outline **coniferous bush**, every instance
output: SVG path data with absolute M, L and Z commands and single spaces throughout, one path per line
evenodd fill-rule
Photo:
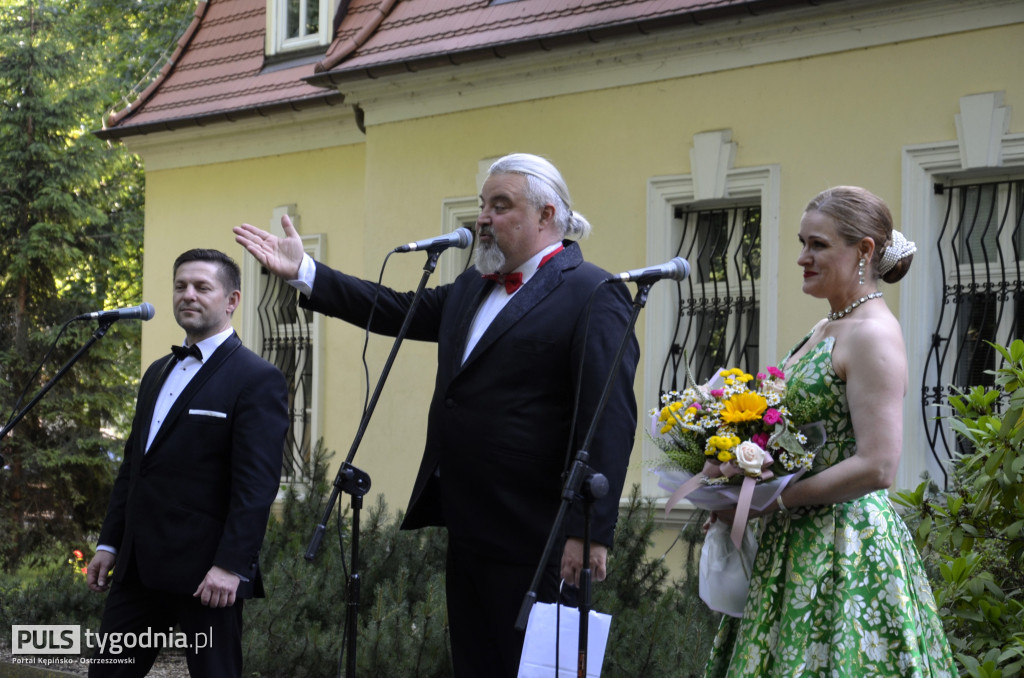
M 333 518 L 327 535 L 338 535 L 337 541 L 326 537 L 313 563 L 304 560 L 305 547 L 320 517 L 329 486 L 325 478 L 325 460 L 318 458 L 307 471 L 311 480 L 303 498 L 290 489 L 281 513 L 272 520 L 262 555 L 268 599 L 246 604 L 245 663 L 249 676 L 265 678 L 344 675 L 343 637 L 347 603 L 350 511 Z M 653 504 L 642 500 L 635 486 L 617 527 L 616 544 L 609 557 L 607 580 L 594 586 L 593 609 L 613 615 L 613 620 L 602 672 L 606 678 L 654 676 L 661 678 L 688 678 L 702 675 L 720 615 L 710 611 L 698 597 L 695 569 L 703 537 L 699 529 L 701 516 L 681 532 L 679 541 L 688 551 L 689 568 L 681 582 L 674 581 L 662 559 L 649 553 L 655 526 Z M 444 531 L 435 528 L 413 531 L 400 531 L 401 513 L 393 517 L 380 497 L 371 509 L 362 511 L 360 530 L 360 593 L 357 668 L 358 675 L 445 678 L 452 676 L 444 598 L 444 562 L 447 540 Z

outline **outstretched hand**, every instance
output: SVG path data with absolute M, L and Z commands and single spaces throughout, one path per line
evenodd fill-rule
M 281 238 L 249 224 L 242 224 L 233 228 L 236 242 L 241 245 L 248 251 L 265 267 L 274 274 L 286 280 L 293 280 L 297 278 L 300 265 L 303 259 L 304 251 L 302 241 L 288 216 L 284 215 L 280 220 L 286 237 Z

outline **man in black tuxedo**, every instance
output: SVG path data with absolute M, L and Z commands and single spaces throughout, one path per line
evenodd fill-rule
M 475 265 L 450 284 L 426 290 L 413 316 L 408 338 L 438 342 L 438 366 L 423 458 L 402 528 L 446 526 L 449 536 L 446 588 L 454 667 L 457 678 L 516 676 L 524 637 L 513 628 L 560 504 L 563 470 L 582 444 L 609 373 L 616 373 L 614 385 L 589 450 L 592 468 L 608 477 L 611 491 L 593 507 L 591 566 L 596 581 L 602 581 L 637 421 L 633 382 L 640 348 L 631 334 L 621 364 L 612 365 L 632 312 L 629 294 L 621 285 L 600 285 L 610 274 L 585 261 L 574 239 L 587 235 L 591 224 L 572 210 L 568 191 L 558 170 L 543 157 L 514 153 L 493 164 L 481 193 L 481 211 L 476 223 Z M 283 239 L 246 224 L 235 227 L 236 239 L 265 266 L 303 291 L 302 305 L 365 327 L 375 303 L 371 331 L 393 336 L 400 330 L 414 294 L 399 292 L 340 273 L 304 256 L 300 237 L 285 216 Z M 549 563 L 539 599 L 554 601 L 560 575 L 571 585 L 577 585 L 583 559 L 583 518 L 578 502 L 567 524 L 564 549 Z M 573 416 L 577 396 L 579 417 Z
M 233 259 L 216 250 L 193 249 L 181 255 L 174 264 L 173 310 L 176 321 L 186 332 L 185 343 L 151 365 L 141 380 L 135 415 L 95 554 L 87 569 L 87 585 L 98 593 L 110 589 L 100 630 L 100 643 L 117 637 L 110 634 L 167 634 L 177 624 L 191 648 L 185 653 L 192 677 L 228 678 L 241 676 L 242 599 L 264 596 L 258 558 L 272 504 L 279 488 L 283 449 L 288 425 L 286 382 L 280 370 L 244 347 L 231 327 L 232 316 L 240 301 L 240 271 Z M 161 647 L 116 649 L 106 642 L 90 666 L 89 676 L 145 676 Z M 132 663 L 112 663 L 127 658 Z

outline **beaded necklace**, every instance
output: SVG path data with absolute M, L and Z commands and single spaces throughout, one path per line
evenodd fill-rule
M 835 311 L 827 313 L 827 319 L 830 321 L 834 321 L 842 318 L 849 314 L 860 305 L 871 299 L 882 297 L 883 293 L 881 291 L 877 291 L 861 297 L 840 311 Z

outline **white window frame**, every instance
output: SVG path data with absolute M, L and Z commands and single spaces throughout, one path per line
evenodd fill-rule
M 693 174 L 655 177 L 648 181 L 647 216 L 647 265 L 662 263 L 677 248 L 679 237 L 675 208 L 691 205 L 698 207 L 707 199 L 758 202 L 761 208 L 761 266 L 758 297 L 760 309 L 759 342 L 762 358 L 777 355 L 779 246 L 780 169 L 778 165 L 736 169 L 720 167 L 718 187 L 709 193 L 702 189 L 698 199 L 698 188 L 712 183 L 695 162 L 698 171 Z M 645 336 L 643 352 L 644 385 L 643 402 L 639 404 L 641 426 L 646 428 L 649 421 L 648 412 L 655 404 L 662 363 L 671 348 L 675 320 L 678 315 L 678 303 L 672 285 L 654 285 L 651 291 L 645 313 Z M 654 498 L 659 506 L 664 506 L 668 493 L 658 487 L 654 474 L 644 472 L 641 482 L 642 495 Z M 643 469 L 661 457 L 661 452 L 646 436 L 642 444 Z M 683 501 L 664 522 L 675 525 L 684 522 L 690 515 L 689 503 Z
M 900 285 L 900 319 L 908 352 L 909 392 L 904 401 L 903 451 L 895 485 L 899 489 L 914 489 L 921 481 L 922 473 L 926 471 L 933 477 L 943 477 L 931 452 L 921 411 L 921 386 L 925 381 L 925 361 L 919 357 L 931 344 L 931 335 L 936 325 L 942 299 L 941 291 L 943 283 L 935 241 L 944 218 L 945 197 L 934 193 L 934 185 L 944 178 L 969 172 L 974 177 L 1001 177 L 1024 170 L 1024 134 L 1007 135 L 1009 109 L 1003 107 L 1001 91 L 960 97 L 960 114 L 955 115 L 958 139 L 904 147 L 902 163 L 902 207 L 899 222 L 904 235 L 918 246 L 908 280 Z M 938 378 L 931 376 L 928 383 L 935 383 Z M 936 416 L 941 413 L 937 411 L 927 416 Z
M 441 235 L 450 233 L 461 227 L 468 228 L 472 231 L 480 211 L 478 197 L 461 197 L 442 200 Z M 443 253 L 439 261 L 439 280 L 441 284 L 454 282 L 455 278 L 465 270 L 471 255 L 471 246 L 464 249 L 450 248 Z
M 258 355 L 262 355 L 263 338 L 258 317 L 258 302 L 262 292 L 260 287 L 261 275 L 261 266 L 254 257 L 246 255 L 241 266 L 243 291 L 242 302 L 243 318 L 241 336 L 243 344 Z M 320 313 L 312 315 L 312 325 L 310 330 L 312 362 L 311 402 L 304 404 L 309 421 L 309 437 L 313 449 L 322 436 L 322 403 L 324 354 L 323 327 Z M 284 237 L 281 221 L 282 215 L 288 215 L 296 229 L 300 229 L 302 223 L 295 204 L 279 206 L 273 210 L 267 230 L 280 237 Z M 321 234 L 301 235 L 305 253 L 317 260 L 322 260 L 325 247 L 325 235 Z M 297 481 L 301 483 L 304 479 L 287 479 L 282 476 L 282 486 L 277 499 L 283 499 L 285 486 L 288 482 Z M 300 497 L 304 495 L 304 487 L 296 487 Z M 277 328 L 283 333 L 285 328 Z
M 330 0 L 297 0 L 300 4 L 300 36 L 293 38 L 288 37 L 287 25 L 289 0 L 267 0 L 267 39 L 266 50 L 268 54 L 272 55 L 328 45 L 332 38 L 333 16 L 335 3 Z M 305 16 L 311 3 L 317 4 L 320 19 L 317 33 L 304 33 L 305 21 L 301 18 Z

